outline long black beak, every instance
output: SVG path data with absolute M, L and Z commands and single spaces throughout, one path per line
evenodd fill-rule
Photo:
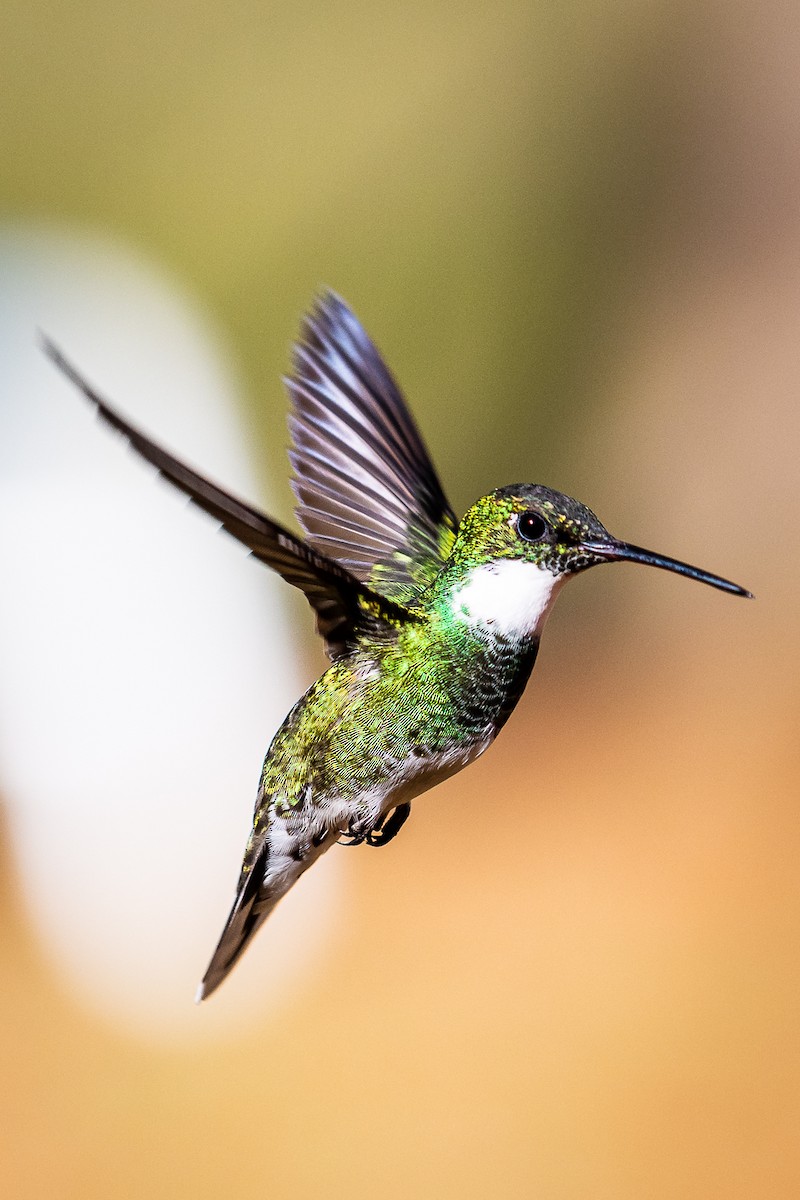
M 688 564 L 612 538 L 608 542 L 584 543 L 585 550 L 599 559 L 609 561 L 632 561 L 675 572 L 736 595 L 748 598 L 754 598 L 752 593 L 730 581 Z

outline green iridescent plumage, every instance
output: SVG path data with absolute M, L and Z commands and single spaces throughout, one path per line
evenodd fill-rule
M 518 701 L 536 658 L 541 630 L 557 592 L 567 578 L 597 563 L 627 559 L 673 570 L 741 595 L 749 594 L 729 581 L 614 539 L 585 505 L 540 485 L 517 484 L 478 499 L 458 525 L 399 389 L 369 338 L 341 299 L 326 293 L 304 323 L 290 379 L 293 482 L 304 541 L 180 461 L 117 413 L 49 341 L 43 347 L 56 364 L 95 406 L 101 418 L 254 555 L 306 594 L 333 663 L 291 710 L 267 751 L 235 901 L 198 994 L 203 999 L 219 986 L 270 912 L 303 871 L 343 834 L 356 843 L 386 844 L 408 817 L 411 799 L 472 761 L 490 744 Z

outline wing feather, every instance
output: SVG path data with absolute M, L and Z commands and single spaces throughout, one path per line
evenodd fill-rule
M 224 530 L 246 546 L 252 555 L 279 573 L 285 580 L 303 591 L 316 614 L 318 631 L 324 639 L 329 656 L 334 659 L 349 651 L 359 633 L 379 627 L 389 628 L 415 618 L 406 608 L 367 587 L 341 563 L 305 543 L 265 514 L 231 494 L 178 459 L 121 416 L 85 379 L 52 342 L 44 338 L 42 347 L 54 363 L 94 406 L 101 419 L 125 438 L 134 450 L 194 503 L 217 521 Z
M 418 430 L 399 389 L 371 340 L 345 302 L 327 291 L 304 321 L 299 344 L 295 348 L 292 376 L 286 380 L 293 405 L 290 427 L 293 443 L 290 457 L 295 475 L 293 486 L 298 503 L 296 513 L 311 545 L 341 562 L 364 583 L 369 583 L 394 600 L 407 601 L 433 578 L 447 558 L 455 538 L 457 521 L 447 501 Z

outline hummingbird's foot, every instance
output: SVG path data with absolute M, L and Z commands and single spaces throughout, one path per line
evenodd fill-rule
M 349 841 L 342 837 L 338 838 L 338 844 L 346 847 L 358 846 L 364 843 L 367 838 L 367 832 L 356 832 L 356 826 L 352 826 L 347 830 Z
M 381 846 L 385 845 L 394 838 L 410 815 L 411 807 L 410 803 L 403 803 L 394 808 L 389 814 L 381 817 L 375 824 L 370 826 L 361 821 L 353 821 L 346 832 L 349 840 L 339 839 L 339 844 L 346 846 L 357 846 L 365 843 L 371 846 Z
M 388 844 L 397 834 L 410 815 L 411 809 L 410 803 L 399 804 L 388 816 L 388 820 L 385 816 L 366 836 L 367 845 L 378 847 Z
M 350 847 L 362 845 L 367 839 L 371 831 L 371 827 L 366 821 L 362 820 L 353 819 L 350 823 L 346 831 L 346 836 L 339 837 L 337 844 Z

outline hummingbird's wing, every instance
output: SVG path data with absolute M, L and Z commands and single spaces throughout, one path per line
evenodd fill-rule
M 336 559 L 361 580 L 391 598 L 405 603 L 434 577 L 452 550 L 458 523 L 446 499 L 417 428 L 400 391 L 377 350 L 353 313 L 338 296 L 326 291 L 305 320 L 294 353 L 292 374 L 286 381 L 294 406 L 289 425 L 294 443 L 290 456 L 295 475 L 292 485 L 298 500 L 296 515 L 312 546 Z
M 101 397 L 51 341 L 43 337 L 43 348 L 54 363 L 94 406 L 102 420 L 123 436 L 136 451 L 195 504 L 219 522 L 223 529 L 245 545 L 255 557 L 275 570 L 286 580 L 303 591 L 316 614 L 318 631 L 325 641 L 327 654 L 334 660 L 349 650 L 360 633 L 391 627 L 416 619 L 407 609 L 368 588 L 339 563 L 312 548 L 263 513 L 230 494 L 158 445 L 124 418 Z

